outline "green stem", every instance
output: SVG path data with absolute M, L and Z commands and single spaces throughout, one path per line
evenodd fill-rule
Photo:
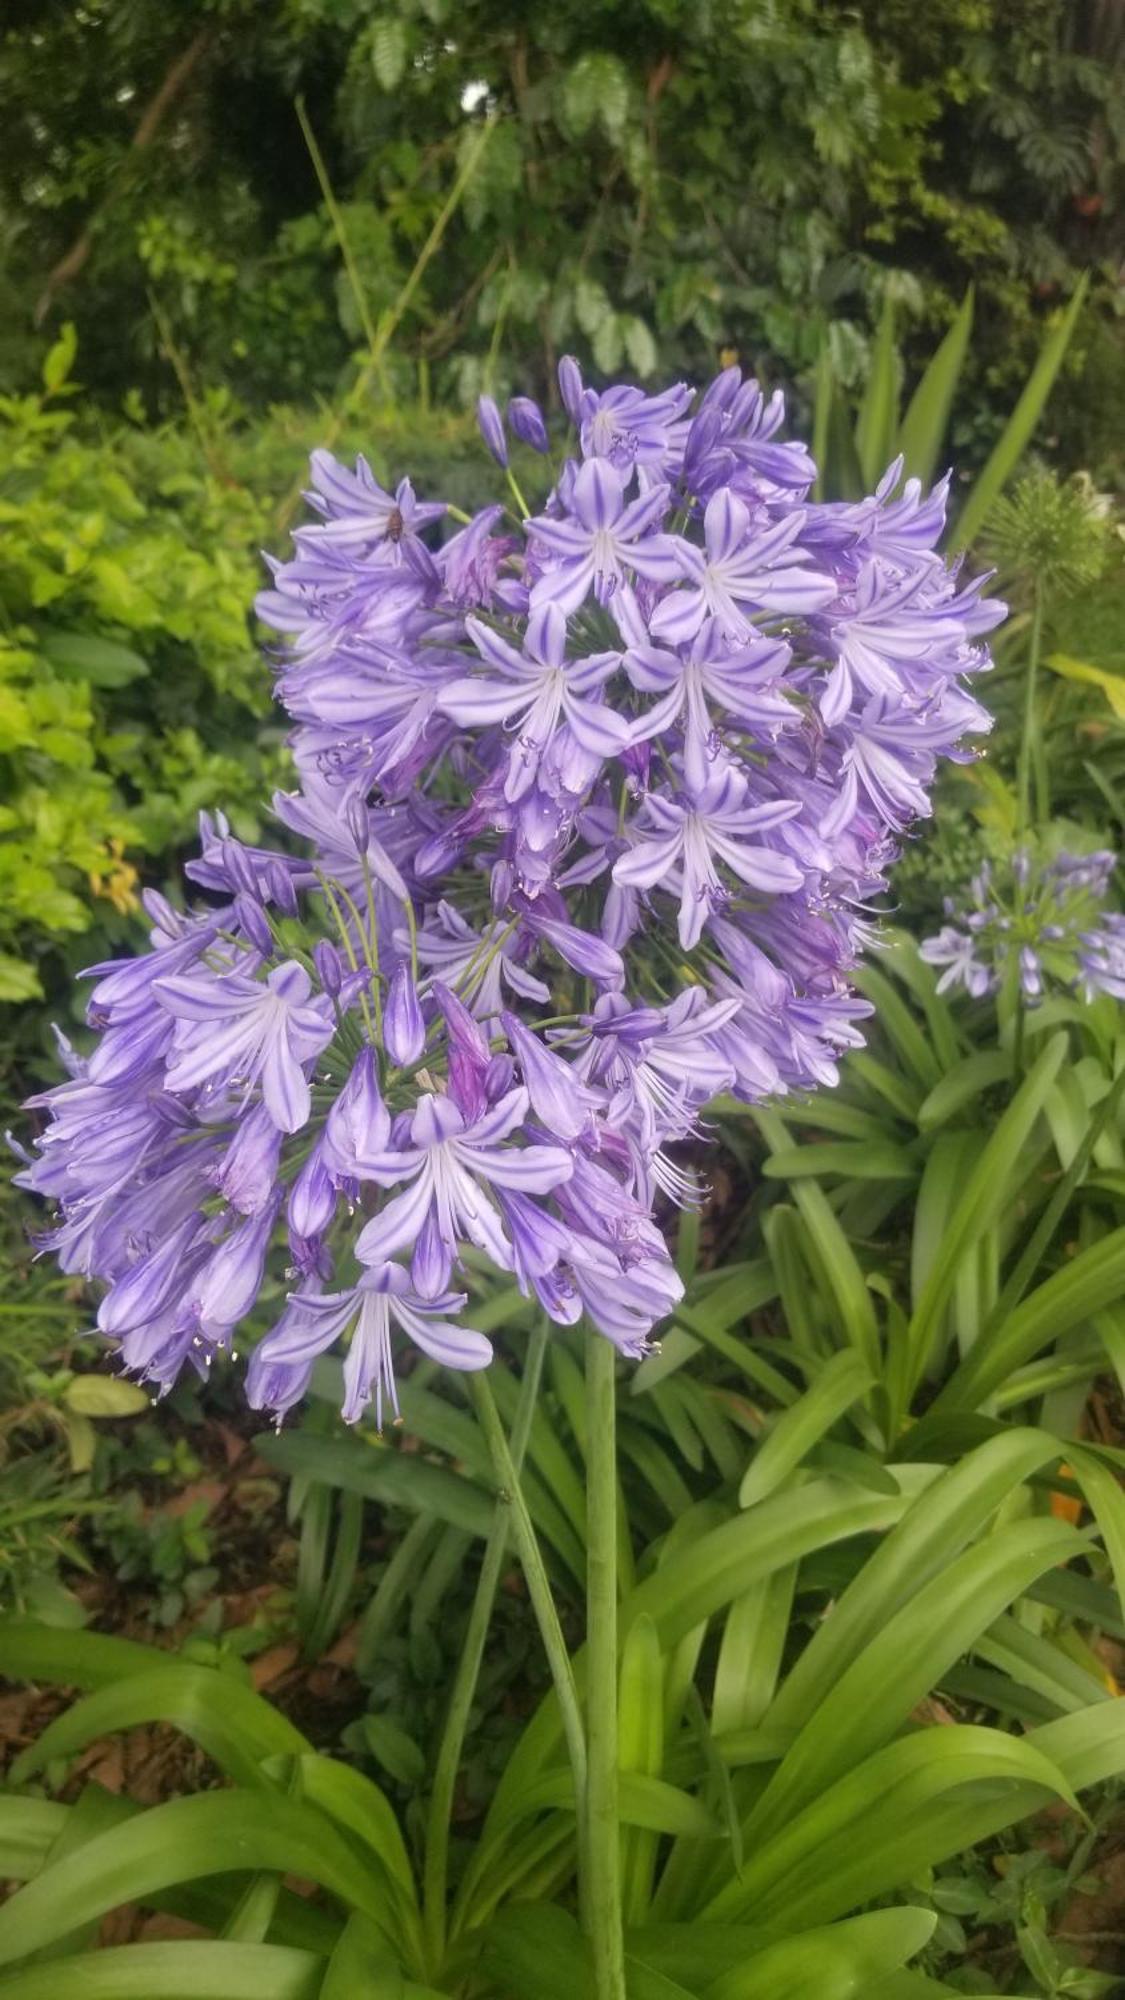
M 500 1500 L 508 1502 L 517 1547 L 558 1703 L 574 1784 L 578 1816 L 580 1861 L 582 1851 L 581 1828 L 585 1805 L 587 1757 L 586 1740 L 572 1666 L 534 1527 L 520 1486 L 504 1429 L 487 1378 L 487 1371 L 481 1370 L 468 1377 L 478 1417 L 491 1455 Z
M 586 1854 L 588 1874 L 585 1913 L 593 1956 L 595 2000 L 626 2000 L 621 1894 L 618 1795 L 617 1505 L 615 1351 L 609 1340 L 591 1330 L 587 1335 L 586 1358 L 587 1412 L 587 1718 L 588 1756 Z
M 429 1977 L 438 1978 L 445 1952 L 449 1847 L 453 1801 L 471 1707 L 475 1696 L 486 1640 L 510 1538 L 511 1518 L 508 1506 L 500 1499 L 486 1545 L 438 1754 L 427 1820 L 423 1876 L 424 1928 Z M 522 1465 L 535 1408 L 547 1342 L 547 1326 L 540 1320 L 530 1340 L 510 1444 L 511 1463 L 516 1477 Z
M 1032 747 L 1037 726 L 1036 691 L 1042 639 L 1043 613 L 1042 593 L 1036 585 L 1026 676 L 1024 714 L 1017 773 L 1017 821 L 1016 842 L 1021 842 L 1027 833 L 1030 815 L 1030 802 Z
M 1057 1184 L 1031 1236 L 1025 1245 L 978 1339 L 979 1346 L 1013 1313 L 1023 1298 L 1070 1204 L 1072 1198 L 1092 1159 L 1097 1142 L 1115 1115 L 1125 1092 L 1125 1068 L 1124 1064 L 1091 1115 L 1082 1140 L 1066 1172 Z

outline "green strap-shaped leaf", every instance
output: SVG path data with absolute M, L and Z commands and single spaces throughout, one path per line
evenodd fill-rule
M 0 2000 L 61 2000 L 318 2000 L 324 1961 L 307 1952 L 275 1946 L 192 1940 L 129 1945 L 35 1967 L 0 1980 Z
M 716 1738 L 731 1739 L 737 1734 L 744 1737 L 756 1731 L 774 1696 L 790 1621 L 797 1571 L 794 1565 L 752 1585 L 729 1609 L 716 1665 L 711 1713 L 711 1728 Z
M 413 1871 L 396 1816 L 384 1793 L 369 1777 L 340 1761 L 311 1752 L 301 1759 L 299 1770 L 302 1795 L 343 1827 L 377 1858 L 407 1897 L 413 1901 L 415 1890 Z
M 380 1447 L 363 1443 L 357 1438 L 317 1438 L 306 1435 L 265 1435 L 255 1438 L 255 1448 L 264 1459 L 289 1473 L 304 1475 L 378 1501 L 404 1505 L 416 1511 L 428 1511 L 482 1538 L 487 1537 L 493 1518 L 493 1498 L 472 1480 L 413 1455 L 408 1458 L 390 1446 Z
M 909 1325 L 915 1385 L 925 1373 L 938 1323 L 956 1282 L 961 1260 L 996 1219 L 1024 1176 L 1028 1141 L 1067 1052 L 1068 1042 L 1064 1032 L 1051 1037 L 983 1147 L 949 1220 L 940 1258 L 933 1264 L 921 1290 Z M 971 1358 L 980 1362 L 982 1350 L 979 1344 Z
M 25 1881 L 38 1872 L 50 1851 L 63 1832 L 73 1808 L 39 1799 L 29 1799 L 0 1796 L 0 1879 Z
M 867 1982 L 897 1970 L 926 1946 L 938 1922 L 934 1911 L 905 1907 L 871 1913 L 769 1945 L 733 1970 L 721 1976 L 706 1989 L 706 2000 L 812 2000 L 852 2000 Z
M 823 1477 L 795 1491 L 781 1493 L 690 1540 L 624 1598 L 620 1615 L 623 1634 L 636 1616 L 652 1617 L 665 1653 L 744 1593 L 754 1582 L 849 1537 L 889 1529 L 905 1512 L 912 1496 L 903 1490 L 894 1496 L 859 1492 L 851 1482 Z M 519 1816 L 525 1794 L 560 1749 L 561 1727 L 554 1697 L 548 1696 L 523 1732 L 500 1781 L 485 1825 L 485 1842 L 494 1827 Z M 585 1655 L 580 1652 L 573 1661 L 580 1694 L 585 1681 Z
M 941 1678 L 1039 1575 L 1087 1550 L 1086 1540 L 1065 1523 L 1041 1518 L 1012 1522 L 961 1553 L 895 1614 L 857 1656 L 800 1731 L 753 1814 L 747 1832 L 751 1845 L 761 1842 L 826 1786 L 888 1740 Z
M 1011 1077 L 1011 1057 L 1003 1050 L 991 1049 L 977 1052 L 959 1061 L 927 1096 L 918 1110 L 917 1119 L 920 1130 L 927 1132 L 937 1129 L 977 1100 L 987 1090 Z
M 54 1720 L 34 1743 L 15 1760 L 10 1777 L 18 1785 L 55 1758 L 67 1757 L 97 1738 L 147 1723 L 162 1722 L 176 1728 L 199 1744 L 231 1778 L 252 1786 L 263 1782 L 260 1763 L 269 1756 L 302 1753 L 308 1742 L 290 1722 L 242 1682 L 224 1672 L 172 1659 L 87 1695 Z
M 68 1630 L 31 1621 L 8 1619 L 0 1621 L 0 1670 L 7 1678 L 43 1681 L 84 1689 L 99 1688 L 168 1661 L 169 1654 L 151 1646 L 98 1633 Z
M 1061 367 L 1084 304 L 1089 281 L 1088 274 L 1083 274 L 1061 319 L 1045 341 L 1031 375 L 1002 434 L 958 516 L 951 544 L 957 550 L 968 546 L 979 531 L 1030 442 Z
M 968 348 L 973 319 L 974 293 L 970 285 L 950 327 L 933 356 L 915 390 L 898 433 L 897 448 L 904 455 L 906 476 L 918 478 L 926 487 L 939 469 L 941 453 L 948 429 L 950 415 Z
M 1117 1476 L 1093 1452 L 1078 1446 L 1067 1446 L 1069 1460 L 1097 1522 L 1113 1573 L 1121 1614 L 1125 1618 L 1125 1493 Z
M 1069 1772 L 1036 1739 L 971 1725 L 934 1726 L 891 1742 L 823 1791 L 758 1847 L 748 1844 L 741 1878 L 726 1879 L 698 1913 L 707 1921 L 784 1922 L 787 1931 L 827 1923 L 916 1878 L 920 1869 L 975 1843 L 977 1823 L 1002 1826 L 1056 1797 L 1075 1799 Z M 999 1809 L 996 1817 L 979 1812 L 982 1799 Z M 1125 1743 L 1118 1744 L 1119 1759 L 1125 1764 Z
M 894 441 L 898 423 L 898 401 L 901 369 L 895 338 L 895 317 L 893 300 L 889 288 L 885 292 L 879 324 L 871 350 L 870 363 L 856 428 L 856 448 L 866 489 L 872 491 L 894 456 Z
M 905 1000 L 887 975 L 876 967 L 868 964 L 856 970 L 854 984 L 877 1008 L 880 1026 L 890 1040 L 905 1066 L 925 1090 L 933 1089 L 940 1081 L 942 1072 L 940 1060 Z
M 781 1414 L 756 1450 L 739 1488 L 739 1503 L 744 1508 L 752 1507 L 772 1493 L 802 1462 L 808 1452 L 870 1387 L 873 1380 L 871 1369 L 861 1355 L 851 1348 L 838 1352 L 827 1361 L 814 1383 L 793 1406 Z
M 388 1957 L 385 1943 L 364 1917 L 352 1913 L 330 1958 L 317 2000 L 360 2000 L 360 1996 L 369 1996 L 371 2000 L 405 2000 L 407 1988 L 400 1968 Z
M 943 1413 L 959 1409 L 973 1410 L 989 1397 L 1015 1369 L 1027 1363 L 1052 1342 L 1119 1301 L 1125 1291 L 1125 1227 L 1110 1233 L 1080 1252 L 1023 1299 L 993 1334 L 971 1351 L 939 1393 L 931 1409 Z
M 874 1142 L 826 1141 L 780 1148 L 765 1159 L 762 1170 L 768 1178 L 793 1180 L 827 1174 L 856 1180 L 913 1179 L 917 1170 L 917 1161 L 910 1151 L 886 1141 Z
M 770 1730 L 795 1731 L 801 1727 L 889 1620 L 969 1545 L 1013 1491 L 1059 1457 L 1059 1443 L 1044 1432 L 1022 1427 L 1003 1431 L 972 1450 L 919 1493 L 834 1606 L 831 1617 L 821 1624 L 786 1679 L 764 1722 Z
M 900 1518 L 909 1503 L 906 1495 L 864 1494 L 845 1481 L 820 1478 L 795 1491 L 774 1494 L 755 1509 L 711 1530 L 638 1585 L 621 1609 L 623 1630 L 632 1617 L 646 1613 L 653 1617 L 666 1648 L 707 1618 L 726 1607 L 755 1581 L 819 1549 L 861 1533 L 884 1530 Z
M 586 1945 L 572 1916 L 559 1907 L 514 1906 L 504 1909 L 490 1925 L 484 1955 L 486 1970 L 501 1983 L 502 1989 L 525 2000 L 573 2000 L 592 1991 L 591 1974 Z
M 28 1955 L 85 1922 L 127 1902 L 145 1903 L 146 1897 L 176 1884 L 219 1873 L 270 1870 L 309 1878 L 379 1923 L 386 1909 L 383 1886 L 352 1845 L 315 1806 L 257 1792 L 231 1790 L 177 1799 L 139 1814 L 41 1872 L 0 1909 L 0 1965 Z

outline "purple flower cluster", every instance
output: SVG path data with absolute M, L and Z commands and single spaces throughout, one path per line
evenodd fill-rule
M 640 1355 L 683 1292 L 653 1206 L 699 1199 L 689 1161 L 704 1105 L 722 1091 L 750 1101 L 831 1082 L 867 1008 L 848 985 L 900 835 L 928 806 L 936 766 L 989 721 L 965 687 L 1003 610 L 941 561 L 947 483 L 926 495 L 895 466 L 859 505 L 816 504 L 808 451 L 782 438 L 783 402 L 728 368 L 705 390 L 590 389 L 569 359 L 559 375 L 573 443 L 541 512 L 523 520 L 494 503 L 442 537 L 449 511 L 314 452 L 309 520 L 257 606 L 284 641 L 277 695 L 291 718 L 298 789 L 274 802 L 290 838 L 275 850 L 248 847 L 209 818 L 190 875 L 212 901 L 186 915 L 151 896 L 152 950 L 145 958 L 93 968 L 90 1056 L 67 1055 L 71 1079 L 34 1101 L 50 1118 L 21 1181 L 58 1205 L 47 1243 L 66 1269 L 103 1281 L 98 1321 L 131 1372 L 167 1386 L 186 1361 L 203 1371 L 257 1299 L 273 1254 L 285 1268 L 285 1310 L 253 1352 L 247 1388 L 253 1405 L 283 1412 L 302 1394 L 315 1359 L 348 1333 L 345 1415 L 394 1404 L 393 1343 L 402 1338 L 450 1367 L 483 1366 L 490 1344 L 461 1321 L 460 1275 L 479 1258 L 506 1273 L 560 1325 L 585 1315 L 626 1354 Z M 550 449 L 542 412 L 516 398 L 506 424 L 525 446 Z M 481 418 L 494 459 L 508 464 L 508 427 L 490 403 Z
M 1103 909 L 1118 858 L 1108 849 L 1082 855 L 1060 852 L 1045 862 L 1023 847 L 1002 870 L 986 862 L 970 882 L 967 899 L 945 898 L 946 923 L 938 933 L 921 944 L 921 957 L 941 969 L 938 992 L 961 986 L 975 999 L 999 991 L 1009 983 L 1031 1005 L 1041 999 L 1049 986 L 1083 994 L 1089 1002 L 1101 992 L 1125 1000 L 1125 915 Z

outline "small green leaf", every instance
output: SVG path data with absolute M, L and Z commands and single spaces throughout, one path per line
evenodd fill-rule
M 96 1374 L 75 1376 L 65 1390 L 63 1400 L 67 1409 L 85 1417 L 111 1419 L 137 1415 L 151 1409 L 151 1396 L 138 1384 L 121 1378 Z
M 83 632 L 47 631 L 38 636 L 40 649 L 56 673 L 67 679 L 84 680 L 94 687 L 106 690 L 121 688 L 150 674 L 148 663 L 133 650 L 116 642 Z
M 82 1473 L 88 1471 L 92 1466 L 96 1452 L 96 1431 L 87 1416 L 72 1411 L 64 1417 L 69 1463 L 72 1473 Z
M 399 17 L 390 16 L 378 20 L 373 29 L 371 50 L 373 71 L 382 89 L 388 93 L 393 91 L 402 78 L 406 64 L 406 29 L 404 21 Z
M 386 1717 L 368 1714 L 363 1717 L 362 1728 L 365 1741 L 372 1754 L 397 1782 L 409 1786 L 419 1785 L 425 1773 L 425 1759 L 419 1747 L 405 1731 Z
M 77 353 L 77 335 L 74 323 L 68 321 L 64 325 L 58 338 L 46 355 L 41 371 L 44 388 L 48 395 L 58 394 L 67 382 Z
M 1045 657 L 1044 665 L 1066 680 L 1097 686 L 1105 696 L 1115 717 L 1120 720 L 1125 718 L 1125 676 L 1098 665 L 1079 660 L 1059 651 Z
M 43 988 L 34 966 L 29 962 L 5 953 L 0 953 L 0 1003 L 18 1003 L 43 997 Z

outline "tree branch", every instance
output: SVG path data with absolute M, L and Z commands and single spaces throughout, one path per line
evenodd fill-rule
M 166 115 L 214 39 L 214 26 L 209 24 L 201 29 L 168 69 L 158 89 L 147 105 L 133 133 L 128 154 L 117 170 L 105 196 L 88 221 L 81 234 L 49 273 L 33 315 L 35 327 L 41 325 L 52 307 L 56 294 L 78 276 L 90 257 L 97 226 L 121 190 L 136 154 L 150 145 Z

